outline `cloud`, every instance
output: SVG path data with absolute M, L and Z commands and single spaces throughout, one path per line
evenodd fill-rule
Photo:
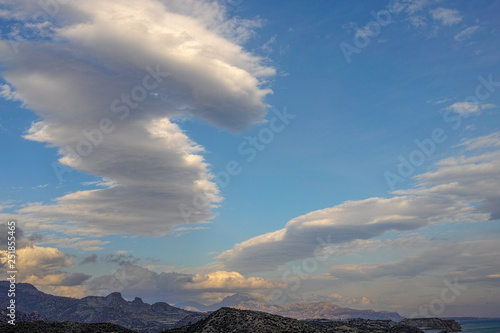
M 87 239 L 83 239 L 82 237 L 66 238 L 59 238 L 47 237 L 37 243 L 43 245 L 50 244 L 55 245 L 59 248 L 68 248 L 77 249 L 85 251 L 93 251 L 102 250 L 104 245 L 108 244 L 110 241 L 93 240 Z
M 86 284 L 89 294 L 107 295 L 112 292 L 119 291 L 127 298 L 131 299 L 138 295 L 151 302 L 156 301 L 167 301 L 172 304 L 191 299 L 219 299 L 222 290 L 225 294 L 246 291 L 260 290 L 284 286 L 262 278 L 254 277 L 245 278 L 241 273 L 220 271 L 203 274 L 185 274 L 173 272 L 168 272 L 156 273 L 146 268 L 133 265 L 129 265 L 120 268 L 112 275 L 101 276 L 92 279 Z
M 334 293 L 330 295 L 329 296 L 334 303 L 338 305 L 338 304 L 347 305 L 360 305 L 364 306 L 369 305 L 372 303 L 369 299 L 365 297 L 355 298 L 346 297 L 336 293 Z
M 426 245 L 419 249 L 414 253 L 395 262 L 376 264 L 362 264 L 336 265 L 331 268 L 331 275 L 338 279 L 353 281 L 378 279 L 383 277 L 412 278 L 421 275 L 437 273 L 446 275 L 450 273 L 459 277 L 461 281 L 473 281 L 486 278 L 491 274 L 495 273 L 499 269 L 494 265 L 495 259 L 500 253 L 500 247 L 497 240 L 482 240 L 478 241 L 468 241 L 451 243 L 443 242 L 434 242 L 428 241 Z
M 238 272 L 217 271 L 206 274 L 195 274 L 192 279 L 193 284 L 187 284 L 185 288 L 189 289 L 217 291 L 237 291 L 257 289 L 264 289 L 275 288 L 277 285 L 259 277 L 252 277 L 246 278 Z
M 97 255 L 95 254 L 93 254 L 89 256 L 84 258 L 79 264 L 82 265 L 90 263 L 96 263 L 97 259 Z
M 476 26 L 472 26 L 465 29 L 453 37 L 457 41 L 463 41 L 471 37 L 479 28 L 479 26 L 475 25 Z
M 107 263 L 116 263 L 120 266 L 124 266 L 133 265 L 137 264 L 140 260 L 140 259 L 132 255 L 118 254 L 108 254 L 102 258 L 103 261 Z
M 85 292 L 86 288 L 82 284 L 91 277 L 83 273 L 74 273 L 70 274 L 63 271 L 65 269 L 73 266 L 74 262 L 71 256 L 62 252 L 56 248 L 32 246 L 16 249 L 16 266 L 17 272 L 16 281 L 35 284 L 41 291 L 74 297 L 81 297 Z M 5 264 L 8 259 L 6 251 L 0 251 L 0 263 Z
M 435 9 L 430 11 L 431 15 L 432 15 L 433 19 L 440 21 L 442 25 L 448 25 L 448 26 L 456 24 L 462 21 L 462 17 L 459 12 L 458 10 L 452 9 L 448 9 L 440 7 L 440 8 Z
M 478 102 L 457 102 L 445 108 L 445 110 L 451 110 L 459 114 L 463 115 L 480 114 L 480 111 L 487 109 L 494 108 L 497 106 L 493 104 L 489 104 Z
M 498 191 L 500 187 L 500 150 L 492 149 L 500 146 L 500 133 L 493 133 L 487 136 L 468 140 L 460 144 L 471 156 L 461 155 L 441 160 L 436 165 L 436 170 L 415 176 L 417 184 L 413 189 L 394 191 L 395 196 L 391 198 L 371 198 L 364 200 L 346 202 L 337 206 L 312 212 L 290 220 L 283 229 L 258 236 L 238 244 L 216 257 L 219 267 L 225 270 L 234 270 L 244 274 L 255 272 L 272 271 L 291 261 L 312 257 L 333 246 L 338 246 L 332 251 L 341 251 L 342 247 L 354 244 L 356 240 L 368 240 L 392 231 L 408 231 L 440 223 L 461 221 L 472 222 L 500 219 L 500 195 Z M 485 152 L 480 149 L 490 149 Z
M 428 25 L 427 20 L 425 17 L 425 16 L 420 15 L 418 16 L 412 16 L 406 19 L 407 20 L 408 20 L 413 28 L 421 29 L 422 28 L 426 28 Z
M 234 270 L 244 273 L 268 271 L 274 270 L 290 261 L 312 257 L 315 252 L 325 247 L 344 243 L 359 239 L 368 239 L 379 236 L 391 231 L 407 231 L 442 222 L 469 220 L 477 217 L 472 214 L 473 209 L 464 203 L 442 198 L 402 196 L 387 199 L 383 198 L 373 198 L 357 201 L 349 201 L 334 207 L 312 212 L 289 221 L 283 229 L 252 238 L 239 244 L 217 256 L 219 262 L 225 270 Z
M 442 0 L 402 0 L 398 1 L 390 2 L 389 7 L 392 12 L 399 13 L 404 10 L 406 13 L 411 15 L 416 13 L 429 6 L 440 2 Z
M 488 148 L 496 147 L 500 147 L 500 132 L 495 132 L 488 135 L 480 137 L 467 140 L 466 140 L 459 145 L 460 146 L 464 146 L 468 151 L 473 150 Z
M 106 188 L 74 192 L 55 199 L 53 204 L 33 203 L 16 211 L 33 230 L 64 222 L 66 228 L 86 233 L 163 235 L 171 231 L 175 225 L 203 223 L 213 218 L 212 210 L 222 199 L 204 156 L 204 148 L 190 139 L 177 123 L 181 119 L 197 117 L 215 126 L 237 132 L 264 121 L 267 106 L 263 99 L 272 91 L 265 87 L 267 78 L 275 74 L 274 68 L 263 65 L 262 59 L 244 50 L 240 43 L 250 37 L 258 22 L 228 17 L 223 6 L 211 1 L 106 1 L 88 0 L 59 5 L 57 15 L 50 19 L 50 34 L 27 40 L 15 45 L 19 52 L 14 53 L 11 43 L 5 40 L 0 42 L 0 55 L 7 85 L 2 87 L 2 94 L 7 98 L 14 95 L 42 119 L 32 124 L 24 138 L 58 148 L 62 165 L 99 177 L 108 183 Z M 31 1 L 7 1 L 12 16 L 28 20 L 39 8 Z M 181 207 L 191 207 L 196 193 L 203 193 L 206 202 L 187 218 Z M 65 172 L 55 169 L 60 176 Z
M 500 133 L 496 132 L 489 135 L 465 141 L 461 144 L 469 154 L 452 157 L 439 161 L 437 170 L 422 174 L 415 177 L 419 183 L 417 188 L 413 189 L 396 191 L 395 194 L 436 196 L 448 198 L 450 200 L 474 203 L 477 211 L 487 214 L 490 220 L 500 219 L 500 208 L 498 204 L 500 200 L 500 194 L 498 190 L 500 186 L 500 153 L 497 149 L 485 152 L 483 149 L 500 147 Z
M 4 85 L 0 85 L 0 97 L 1 97 L 7 100 L 18 100 L 18 99 L 14 91 L 13 91 L 11 86 L 6 84 L 2 84 Z

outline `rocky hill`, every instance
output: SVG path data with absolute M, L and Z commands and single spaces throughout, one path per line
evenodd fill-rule
M 67 321 L 83 323 L 112 323 L 144 333 L 156 333 L 161 330 L 174 327 L 175 323 L 193 313 L 173 307 L 166 303 L 160 302 L 151 305 L 143 302 L 139 297 L 130 302 L 122 298 L 121 293 L 113 293 L 105 297 L 91 296 L 79 299 L 49 295 L 37 290 L 32 284 L 18 283 L 16 290 L 16 311 L 26 313 L 37 313 L 48 321 L 63 322 Z M 9 301 L 7 297 L 8 282 L 0 281 L 0 304 L 2 308 L 6 307 Z
M 454 320 L 445 320 L 437 318 L 416 318 L 414 319 L 404 319 L 401 323 L 405 325 L 410 326 L 422 328 L 428 330 L 440 330 L 443 332 L 458 332 L 462 330 L 461 326 Z
M 309 333 L 345 333 L 349 332 L 368 333 L 424 333 L 419 328 L 396 323 L 389 320 L 382 321 L 372 320 L 355 319 L 346 321 L 314 320 L 301 321 L 296 319 L 288 318 L 257 311 L 244 310 L 240 310 L 232 308 L 221 308 L 204 319 L 194 324 L 180 328 L 164 331 L 163 333 L 250 333 L 290 333 L 294 332 Z
M 287 318 L 262 312 L 245 310 L 240 310 L 225 307 L 218 310 L 206 318 L 194 324 L 176 329 L 164 331 L 170 333 L 214 333 L 237 332 L 267 333 L 290 332 L 317 333 L 316 329 L 308 324 L 295 319 Z

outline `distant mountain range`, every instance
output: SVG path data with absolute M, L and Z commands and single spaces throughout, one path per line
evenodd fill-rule
M 16 287 L 16 328 L 5 322 L 9 319 L 5 310 L 0 311 L 0 332 L 6 332 L 83 333 L 81 332 L 157 333 L 161 331 L 177 333 L 268 332 L 309 332 L 313 333 L 334 332 L 368 332 L 391 333 L 399 332 L 412 333 L 421 333 L 420 326 L 437 328 L 449 332 L 456 331 L 460 326 L 452 320 L 448 321 L 437 319 L 405 319 L 399 323 L 394 322 L 402 318 L 398 313 L 376 312 L 372 310 L 356 310 L 339 307 L 329 302 L 309 303 L 300 303 L 284 306 L 270 305 L 247 294 L 235 294 L 216 304 L 208 306 L 193 302 L 187 302 L 179 305 L 188 308 L 207 311 L 213 311 L 216 307 L 224 306 L 213 312 L 196 312 L 178 308 L 163 302 L 148 304 L 136 297 L 133 301 L 127 301 L 118 293 L 113 293 L 105 297 L 90 296 L 79 299 L 49 295 L 37 290 L 32 284 L 18 283 Z M 8 295 L 9 283 L 5 281 L 0 281 L 0 307 L 5 308 L 9 301 Z M 265 311 L 241 309 L 246 307 Z M 367 319 L 345 319 L 354 317 Z
M 358 310 L 341 307 L 327 301 L 312 303 L 308 303 L 304 302 L 281 306 L 273 305 L 265 301 L 259 300 L 247 294 L 236 294 L 225 298 L 221 302 L 210 305 L 205 305 L 192 301 L 175 304 L 175 306 L 186 310 L 206 312 L 215 311 L 223 307 L 229 307 L 246 310 L 263 311 L 269 313 L 291 318 L 300 319 L 330 319 L 335 320 L 355 318 L 378 320 L 392 320 L 397 322 L 405 319 L 396 312 L 389 312 L 385 311 L 377 312 L 373 310 Z

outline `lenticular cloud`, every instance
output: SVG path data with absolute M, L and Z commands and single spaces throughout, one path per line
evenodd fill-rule
M 75 192 L 56 199 L 54 204 L 32 204 L 19 210 L 28 226 L 41 228 L 40 222 L 74 224 L 81 231 L 86 230 L 101 233 L 164 234 L 179 224 L 206 222 L 212 217 L 211 210 L 221 199 L 203 156 L 204 149 L 188 137 L 174 120 L 179 116 L 198 117 L 215 126 L 236 132 L 263 121 L 266 111 L 265 97 L 271 91 L 263 86 L 266 77 L 274 75 L 274 68 L 262 66 L 262 59 L 245 51 L 238 43 L 247 38 L 258 23 L 227 18 L 223 6 L 203 1 L 91 1 L 70 1 L 45 10 L 34 1 L 7 2 L 6 9 L 0 15 L 23 20 L 24 28 L 30 26 L 30 39 L 19 29 L 11 31 L 8 39 L 0 40 L 0 61 L 5 70 L 3 75 L 8 84 L 1 89 L 10 93 L 4 97 L 18 100 L 41 117 L 39 121 L 33 124 L 24 137 L 59 148 L 61 164 L 105 179 L 108 188 Z M 178 206 L 192 206 L 193 195 L 203 192 L 208 203 L 185 217 Z M 46 16 L 37 15 L 41 10 Z

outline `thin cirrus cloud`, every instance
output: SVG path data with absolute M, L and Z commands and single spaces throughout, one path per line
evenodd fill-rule
M 500 210 L 498 206 L 500 182 L 498 171 L 500 167 L 500 151 L 497 150 L 499 133 L 495 133 L 466 141 L 461 144 L 469 154 L 443 159 L 436 164 L 437 170 L 415 176 L 417 187 L 406 190 L 395 191 L 393 198 L 372 198 L 356 201 L 349 201 L 334 207 L 312 212 L 290 220 L 283 229 L 258 236 L 238 244 L 217 256 L 218 266 L 226 270 L 235 270 L 244 274 L 257 272 L 272 271 L 291 261 L 312 257 L 316 253 L 320 254 L 322 250 L 357 240 L 367 240 L 384 234 L 391 231 L 405 231 L 446 222 L 475 222 L 492 220 L 500 218 Z
M 221 5 L 207 1 L 100 1 L 92 0 L 59 5 L 57 14 L 38 31 L 40 40 L 24 40 L 18 44 L 8 40 L 0 40 L 0 62 L 5 69 L 4 78 L 8 84 L 2 87 L 1 95 L 5 98 L 18 100 L 42 118 L 26 132 L 25 138 L 59 148 L 60 163 L 80 171 L 106 179 L 107 188 L 79 191 L 57 198 L 53 204 L 33 203 L 16 211 L 31 229 L 65 221 L 78 226 L 78 230 L 104 234 L 166 234 L 177 224 L 206 222 L 213 217 L 211 210 L 222 199 L 203 156 L 204 148 L 190 139 L 174 121 L 178 117 L 198 117 L 215 126 L 237 132 L 264 121 L 267 106 L 263 100 L 271 91 L 263 86 L 267 77 L 274 75 L 274 68 L 263 65 L 262 59 L 244 50 L 239 44 L 252 34 L 252 28 L 259 25 L 258 21 L 228 19 Z M 12 17 L 30 19 L 38 8 L 33 1 L 10 1 L 8 10 Z M 180 204 L 191 205 L 195 192 L 203 192 L 208 202 L 186 221 L 179 208 Z
M 470 38 L 479 28 L 478 24 L 467 28 L 463 30 L 456 35 L 454 37 L 455 40 L 460 42 Z
M 467 115 L 480 114 L 482 110 L 494 108 L 497 106 L 493 104 L 489 104 L 478 102 L 457 102 L 445 108 L 445 110 L 450 110 L 461 115 Z
M 430 13 L 433 19 L 441 22 L 442 25 L 450 26 L 458 23 L 462 21 L 462 16 L 461 16 L 459 11 L 454 9 L 448 9 L 440 7 L 430 11 Z

